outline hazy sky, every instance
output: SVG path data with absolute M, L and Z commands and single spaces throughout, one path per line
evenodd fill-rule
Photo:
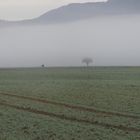
M 106 1 L 104 0 L 0 0 L 0 19 L 17 20 L 23 19 L 36 17 L 54 8 L 71 3 L 77 3 L 81 2 L 81 3 L 85 2 L 89 2 Z

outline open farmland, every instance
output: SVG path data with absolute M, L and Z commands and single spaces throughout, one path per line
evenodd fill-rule
M 0 140 L 72 140 L 139 140 L 140 138 L 140 67 L 104 67 L 84 68 L 80 67 L 78 68 L 28 68 L 6 69 L 0 69 Z

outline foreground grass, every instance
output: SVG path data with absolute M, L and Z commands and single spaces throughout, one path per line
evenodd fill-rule
M 104 129 L 104 128 L 92 125 L 82 124 L 57 119 L 48 117 L 44 117 L 39 115 L 18 111 L 12 109 L 0 107 L 0 125 L 1 123 L 0 130 L 0 139 L 3 140 L 47 140 L 45 139 L 52 140 L 90 140 L 94 139 L 99 140 L 107 140 L 111 139 L 116 140 L 130 140 L 134 139 L 135 140 L 139 140 L 140 136 L 138 133 L 128 132 L 121 131 L 113 129 Z
M 93 107 L 102 110 L 113 111 L 136 115 L 140 116 L 140 67 L 99 67 L 95 68 L 53 68 L 41 69 L 37 68 L 31 69 L 0 69 L 0 92 L 5 92 L 13 94 L 28 96 L 71 104 L 89 107 Z M 39 115 L 29 113 L 16 110 L 1 106 L 0 113 L 0 133 L 1 139 L 11 140 L 22 139 L 38 139 L 42 140 L 46 138 L 49 139 L 67 139 L 69 140 L 74 139 L 78 140 L 79 139 L 87 140 L 94 139 L 115 139 L 119 140 L 132 139 L 136 140 L 140 138 L 138 133 L 130 132 L 123 132 L 119 130 L 110 129 L 102 128 L 98 126 L 83 124 L 60 120 L 55 118 L 43 117 Z M 8 97 L 0 96 L 0 101 L 5 101 L 9 103 L 33 108 L 62 114 L 70 116 L 92 119 L 103 122 L 108 122 L 112 124 L 131 126 L 138 128 L 140 128 L 140 120 L 133 120 L 125 118 L 111 117 L 110 116 L 102 117 L 94 113 L 82 112 L 75 111 L 50 105 L 45 105 L 28 101 L 21 100 Z

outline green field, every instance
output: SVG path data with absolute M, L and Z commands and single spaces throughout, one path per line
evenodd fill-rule
M 0 140 L 72 140 L 140 140 L 140 67 L 96 67 L 86 68 L 82 67 L 76 68 L 28 68 L 6 69 L 0 69 Z

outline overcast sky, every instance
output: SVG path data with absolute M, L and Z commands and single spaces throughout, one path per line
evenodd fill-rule
M 17 20 L 31 18 L 36 17 L 50 10 L 58 7 L 64 5 L 71 3 L 78 3 L 89 2 L 106 1 L 104 0 L 0 0 L 0 19 L 13 20 Z

